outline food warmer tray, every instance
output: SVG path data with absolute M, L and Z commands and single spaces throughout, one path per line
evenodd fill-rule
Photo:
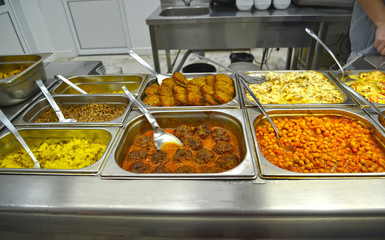
M 29 147 L 32 149 L 45 141 L 51 141 L 67 139 L 80 138 L 91 139 L 99 143 L 107 145 L 107 147 L 101 158 L 93 164 L 87 167 L 79 169 L 36 169 L 32 168 L 28 169 L 16 168 L 0 168 L 0 174 L 20 174 L 71 175 L 95 175 L 99 173 L 120 129 L 119 127 L 17 127 L 20 134 L 24 139 Z M 0 144 L 2 147 L 0 151 L 0 155 L 2 156 L 21 148 L 21 146 L 14 136 L 8 131 L 2 131 L 0 138 Z
M 8 72 L 23 68 L 24 70 L 17 74 L 6 78 L 0 79 L 0 106 L 12 106 L 27 100 L 34 94 L 38 91 L 38 87 L 35 82 L 35 80 L 40 79 L 44 82 L 46 81 L 46 74 L 44 66 L 43 61 L 53 53 L 38 53 L 40 54 L 18 55 L 4 55 L 0 56 L 0 72 Z
M 207 109 L 230 108 L 238 108 L 242 107 L 240 105 L 241 101 L 240 100 L 239 87 L 235 78 L 234 74 L 228 73 L 224 73 L 232 79 L 234 83 L 235 90 L 235 94 L 234 99 L 224 104 L 208 106 L 171 106 L 163 107 L 147 105 L 148 104 L 143 103 L 144 95 L 144 90 L 148 87 L 158 83 L 157 82 L 156 78 L 148 78 L 148 79 L 145 83 L 138 97 L 137 98 L 138 101 L 144 105 L 148 109 L 154 110 L 177 109 L 183 110 L 184 109 Z M 215 75 L 220 73 L 184 73 L 183 75 L 188 79 L 190 79 L 200 77 L 204 77 L 208 75 Z M 134 105 L 134 109 L 136 108 Z
M 122 130 L 117 138 L 116 144 L 113 147 L 108 157 L 106 164 L 101 173 L 102 179 L 252 179 L 256 178 L 255 157 L 255 151 L 250 134 L 250 130 L 245 121 L 244 111 L 240 109 L 204 110 L 193 109 L 188 111 L 173 110 L 165 111 L 153 111 L 152 113 L 162 128 L 174 128 L 183 124 L 195 125 L 206 124 L 210 126 L 222 127 L 228 130 L 236 136 L 238 141 L 240 153 L 242 161 L 238 166 L 228 171 L 219 173 L 201 173 L 169 174 L 165 173 L 161 174 L 157 174 L 153 173 L 149 174 L 144 173 L 140 174 L 127 171 L 120 167 L 125 158 L 134 139 L 141 134 L 152 129 L 148 122 L 140 112 L 136 111 L 132 111 L 127 119 Z
M 146 74 L 136 74 L 134 75 L 84 75 L 69 77 L 68 79 L 73 83 L 85 91 L 90 94 L 117 94 L 115 93 L 124 94 L 121 86 L 126 86 L 129 91 L 134 95 L 136 95 L 139 93 L 144 81 L 150 76 Z M 60 81 L 60 83 L 54 87 L 51 91 L 53 95 L 74 94 L 78 94 L 80 93 L 65 83 Z
M 360 107 L 369 108 L 370 106 L 359 99 L 355 97 L 352 94 L 348 93 Z M 362 72 L 368 72 L 377 71 L 374 69 L 370 70 L 351 70 L 346 73 L 349 75 L 357 75 Z M 339 84 L 338 82 L 341 76 L 341 75 L 340 71 L 329 71 L 330 75 L 335 79 L 337 79 L 336 82 L 341 86 L 340 82 Z M 372 103 L 377 107 L 385 107 L 385 104 L 378 103 L 374 102 L 370 102 Z M 384 72 L 382 69 L 381 72 Z
M 286 170 L 278 167 L 273 164 L 263 156 L 258 146 L 255 129 L 259 122 L 264 121 L 265 117 L 259 109 L 253 108 L 248 108 L 247 112 L 252 134 L 255 143 L 256 143 L 257 160 L 260 173 L 260 177 L 268 179 L 339 179 L 372 177 L 385 177 L 385 172 L 377 173 L 299 173 Z M 271 118 L 287 116 L 300 116 L 317 115 L 319 116 L 326 115 L 345 116 L 360 120 L 362 122 L 366 125 L 371 126 L 374 135 L 381 143 L 383 147 L 385 143 L 385 136 L 375 121 L 365 112 L 359 108 L 301 108 L 297 109 L 270 109 L 266 110 Z
M 340 85 L 336 83 L 335 78 L 331 77 L 329 73 L 324 71 L 316 71 L 323 73 L 338 90 L 343 93 L 344 97 L 344 101 L 345 102 L 332 104 L 333 103 L 328 103 L 322 104 L 324 103 L 312 104 L 264 104 L 262 105 L 266 108 L 291 108 L 314 107 L 353 107 L 357 105 L 356 103 L 348 93 Z M 244 101 L 245 107 L 257 107 L 256 103 L 248 99 L 246 95 L 246 90 L 243 88 L 239 88 L 244 90 L 240 90 L 240 91 Z M 262 74 L 268 73 L 265 71 L 246 71 L 248 72 L 244 72 L 246 76 L 247 75 L 259 77 L 262 77 Z M 284 73 L 291 72 L 293 71 L 287 71 L 284 70 L 280 71 L 273 71 L 279 73 Z M 305 72 L 304 70 L 302 71 L 295 71 L 298 72 Z
M 65 105 L 69 106 L 74 105 L 84 106 L 90 103 L 95 103 L 113 105 L 121 105 L 126 106 L 125 112 L 119 117 L 111 121 L 105 122 L 61 122 L 39 123 L 34 122 L 41 113 L 47 109 L 51 108 L 51 107 L 45 97 L 40 98 L 29 106 L 22 114 L 15 119 L 14 125 L 37 126 L 61 126 L 59 125 L 68 126 L 121 126 L 131 110 L 132 105 L 127 96 L 119 94 L 68 94 L 64 95 L 54 95 L 53 97 L 60 107 L 60 105 Z
M 376 112 L 373 109 L 369 108 L 363 108 L 364 111 L 368 114 L 384 133 L 385 135 L 385 120 Z M 385 114 L 385 108 L 377 108 L 384 114 Z

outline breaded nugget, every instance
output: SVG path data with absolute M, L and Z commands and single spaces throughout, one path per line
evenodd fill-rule
M 206 84 L 212 86 L 214 86 L 215 80 L 215 76 L 213 75 L 208 75 L 204 78 L 206 78 Z
M 143 103 L 151 106 L 160 106 L 160 102 L 159 95 L 150 95 L 146 96 L 143 100 Z
M 184 87 L 177 85 L 176 84 L 173 88 L 174 95 L 175 94 L 186 94 L 186 89 Z
M 200 106 L 204 104 L 202 95 L 198 92 L 190 92 L 188 93 L 187 94 L 187 99 L 189 104 L 195 106 Z
M 206 79 L 203 77 L 197 77 L 199 78 L 194 78 L 191 80 L 190 80 L 188 84 L 190 85 L 191 84 L 196 86 L 201 87 L 206 84 Z
M 202 92 L 202 96 L 205 103 L 207 103 L 207 105 L 219 105 L 218 100 L 217 102 L 213 94 L 203 93 Z
M 161 86 L 167 86 L 171 88 L 173 88 L 176 84 L 173 78 L 169 77 L 171 78 L 167 78 L 163 80 Z
M 177 93 L 177 95 L 176 93 L 174 97 L 175 99 L 175 104 L 179 106 L 188 106 L 189 104 L 187 98 L 187 94 L 185 93 Z
M 216 82 L 214 86 L 214 90 L 217 91 L 221 91 L 225 93 L 230 96 L 234 96 L 235 90 L 232 84 L 228 84 L 224 82 Z
M 144 91 L 144 92 L 146 96 L 151 95 L 157 95 L 159 94 L 159 90 L 160 86 L 156 84 L 152 85 L 148 87 L 147 86 L 145 90 Z
M 175 101 L 174 97 L 170 96 L 161 96 L 159 97 L 160 101 L 160 106 L 175 106 L 176 104 L 175 105 Z
M 161 85 L 159 89 L 159 95 L 164 96 L 173 96 L 173 92 L 172 88 L 168 87 L 170 86 L 165 86 Z
M 175 83 L 181 86 L 186 87 L 188 83 L 188 80 L 187 79 L 182 73 L 178 72 L 174 72 L 173 76 Z
M 217 74 L 215 77 L 215 82 L 224 82 L 230 85 L 234 84 L 233 83 L 232 79 L 226 75 L 224 74 Z
M 203 93 L 212 94 L 210 95 L 214 94 L 214 87 L 210 85 L 207 85 L 207 84 L 201 87 L 201 89 L 202 95 Z
M 186 88 L 186 92 L 187 94 L 191 92 L 195 92 L 200 94 L 201 90 L 199 86 L 189 84 Z
M 219 103 L 223 104 L 228 102 L 232 100 L 233 98 L 233 96 L 229 96 L 227 93 L 220 91 L 215 91 L 214 96 L 214 97 Z

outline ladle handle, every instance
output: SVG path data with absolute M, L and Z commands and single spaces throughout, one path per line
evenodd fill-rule
M 126 87 L 127 86 L 122 86 L 122 88 L 123 90 L 130 100 L 130 101 L 134 103 L 144 115 L 147 118 L 153 129 L 155 131 L 160 128 L 156 120 L 153 116 L 141 103 L 136 100 L 134 96 L 130 93 Z
M 277 135 L 278 139 L 280 138 L 278 129 L 277 128 L 272 120 L 267 113 L 262 105 L 259 101 L 258 99 L 249 87 L 248 85 L 243 78 L 244 77 L 239 74 L 240 73 L 236 73 L 236 75 L 239 81 L 243 86 L 249 93 L 252 97 L 256 103 L 259 108 L 263 113 L 266 117 L 272 126 Z
M 317 42 L 321 44 L 327 51 L 332 57 L 339 67 L 344 78 L 345 76 L 345 72 L 341 65 L 333 53 L 321 39 L 311 30 L 307 28 L 305 28 L 305 31 L 312 37 L 317 40 Z
M 3 124 L 7 127 L 20 143 L 24 148 L 35 163 L 35 168 L 40 168 L 40 165 L 36 158 L 24 140 L 17 130 L 9 120 L 0 108 L 0 119 Z
M 132 50 L 129 50 L 128 54 L 132 57 L 148 70 L 154 74 L 155 75 L 159 75 L 159 73 L 155 71 L 152 67 L 153 66 L 151 66 L 138 55 Z
M 43 82 L 39 79 L 37 79 L 36 82 L 39 87 L 49 103 L 50 104 L 57 115 L 60 121 L 64 120 L 65 118 L 60 108 L 54 100 L 53 98 L 46 87 L 45 86 Z
M 55 77 L 61 80 L 69 85 L 73 88 L 77 90 L 78 91 L 83 94 L 87 94 L 87 92 L 86 92 L 82 89 L 77 86 L 73 83 L 67 79 L 60 75 L 55 75 Z

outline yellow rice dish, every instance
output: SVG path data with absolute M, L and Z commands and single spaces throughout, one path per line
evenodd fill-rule
M 327 103 L 342 103 L 344 100 L 343 93 L 322 73 L 314 71 L 307 71 L 303 72 L 288 72 L 286 73 L 270 72 L 264 76 L 267 81 L 260 84 L 249 84 L 249 86 L 258 99 L 263 104 L 304 104 Z M 254 101 L 250 94 L 246 93 L 247 98 L 252 101 Z
M 100 159 L 106 149 L 106 145 L 97 143 L 93 143 L 88 140 L 76 138 L 69 140 L 64 140 L 53 143 L 44 142 L 39 146 L 32 149 L 32 151 L 43 169 L 80 169 L 91 165 Z M 15 153 L 10 154 L 0 159 L 0 168 L 33 168 L 34 164 L 33 160 L 29 156 L 26 151 L 23 149 Z

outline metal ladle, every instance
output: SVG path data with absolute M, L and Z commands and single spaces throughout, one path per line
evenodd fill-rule
M 155 147 L 159 150 L 167 143 L 173 143 L 182 146 L 183 144 L 177 137 L 161 129 L 156 120 L 150 112 L 140 103 L 136 100 L 134 96 L 130 93 L 126 87 L 127 86 L 122 86 L 122 88 L 126 95 L 129 97 L 130 101 L 134 103 L 144 115 L 147 118 L 153 129 L 154 134 L 153 135 Z
M 20 143 L 32 159 L 34 162 L 34 168 L 41 168 L 40 164 L 39 163 L 34 155 L 22 137 L 14 126 L 6 116 L 0 108 L 0 119 L 3 124 L 7 127 Z
M 144 67 L 156 76 L 158 84 L 161 85 L 162 81 L 167 78 L 169 78 L 172 76 L 161 74 L 157 72 L 145 61 L 138 55 L 132 50 L 131 50 L 127 53 L 132 57 Z
M 39 87 L 44 95 L 55 112 L 59 120 L 59 122 L 67 123 L 76 122 L 76 119 L 66 119 L 63 114 L 59 107 L 52 96 L 51 95 L 48 90 L 40 79 L 36 80 L 36 82 Z
M 336 57 L 333 53 L 321 39 L 311 30 L 307 28 L 305 28 L 305 31 L 312 37 L 320 44 L 324 47 L 334 60 L 340 69 L 342 74 L 343 74 L 343 80 L 346 76 L 346 74 L 344 70 L 344 69 L 339 62 Z
M 55 79 L 56 78 L 63 81 L 64 82 L 69 85 L 76 90 L 83 94 L 87 94 L 87 92 L 77 86 L 69 80 L 64 77 L 61 75 L 55 75 Z
M 200 55 L 195 55 L 198 57 L 202 59 L 217 65 L 234 74 L 235 74 L 238 80 L 249 93 L 252 97 L 256 103 L 259 108 L 266 117 L 273 128 L 275 132 L 277 139 L 278 146 L 279 146 L 285 151 L 290 150 L 280 144 L 280 136 L 278 128 L 276 126 L 265 110 L 261 103 L 260 103 L 258 99 L 249 87 L 247 83 L 246 84 L 247 80 L 244 77 L 244 76 L 239 73 L 235 72 L 231 69 L 211 59 L 204 57 Z

